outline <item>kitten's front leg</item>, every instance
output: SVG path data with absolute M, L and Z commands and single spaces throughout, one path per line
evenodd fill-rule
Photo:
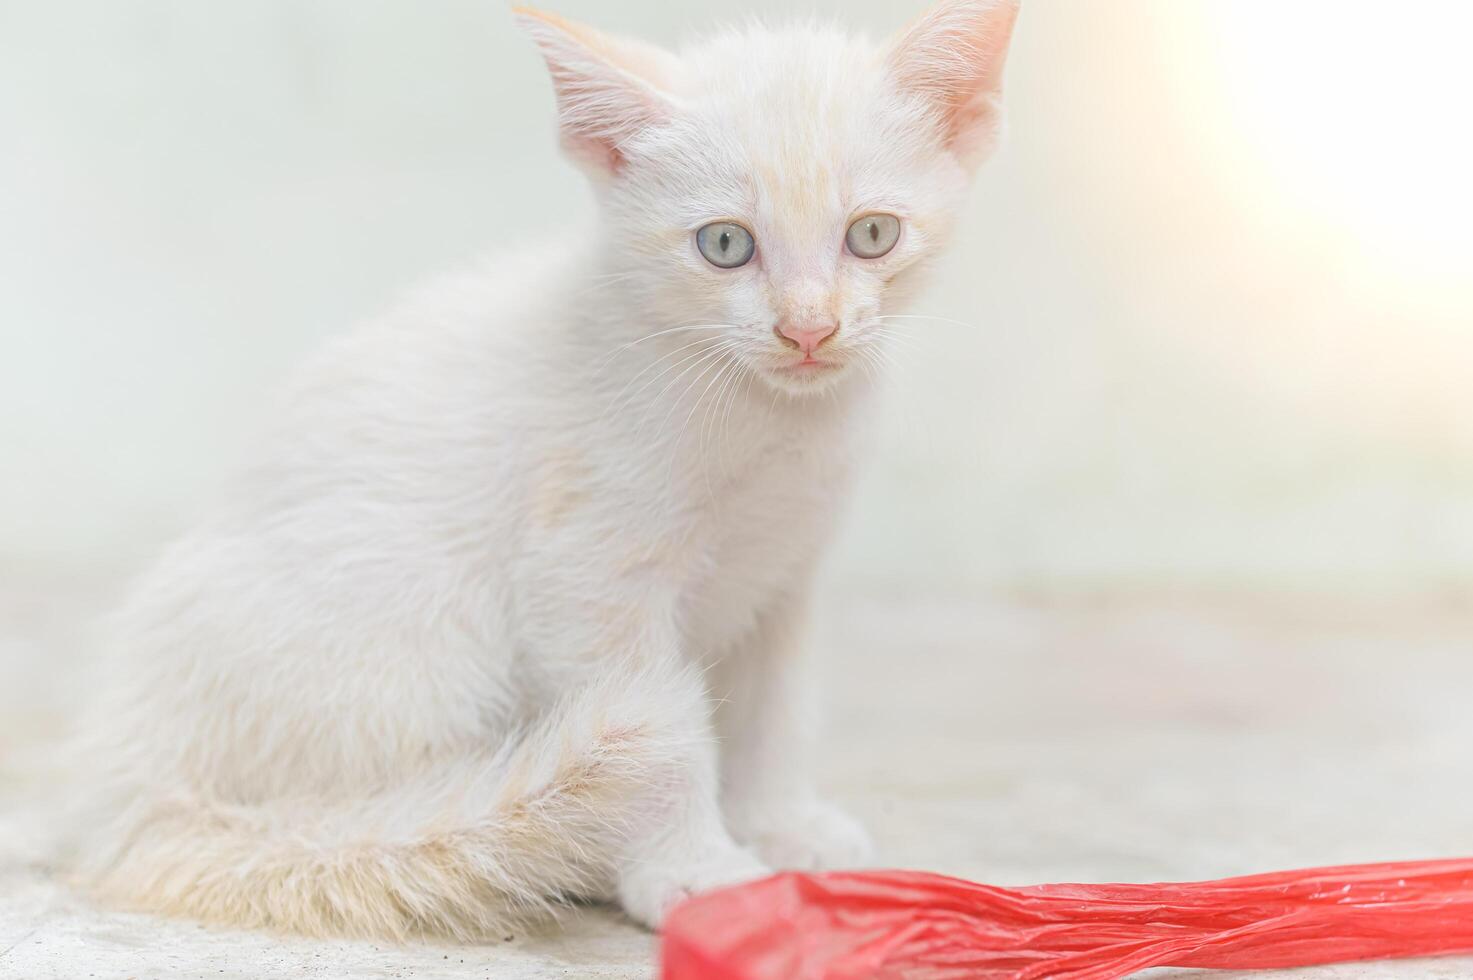
M 718 797 L 719 773 L 708 692 L 702 674 L 680 655 L 678 635 L 663 617 L 632 602 L 583 622 L 572 608 L 561 619 L 561 632 L 587 649 L 610 651 L 593 659 L 569 658 L 563 666 L 577 676 L 592 717 L 581 720 L 599 732 L 611 728 L 623 739 L 637 736 L 648 750 L 637 756 L 613 743 L 606 758 L 595 753 L 593 765 L 623 772 L 644 790 L 632 798 L 603 800 L 601 804 L 609 827 L 623 830 L 625 837 L 613 859 L 612 894 L 633 919 L 657 929 L 671 906 L 697 892 L 765 876 L 771 870 L 734 840 L 723 820 Z M 640 718 L 641 731 L 625 732 L 621 718 Z M 567 778 L 576 784 L 589 781 L 583 773 L 573 772 Z
M 669 758 L 648 773 L 649 794 L 633 808 L 613 807 L 608 819 L 626 822 L 631 832 L 628 844 L 618 861 L 616 892 L 621 905 L 633 919 L 657 929 L 672 906 L 695 893 L 765 876 L 770 871 L 751 852 L 734 841 L 722 819 L 717 794 L 718 777 L 715 746 L 709 728 L 708 703 L 703 679 L 688 667 L 665 657 L 635 668 L 635 676 L 652 713 L 666 715 L 665 730 L 654 734 L 667 738 Z
M 718 720 L 722 742 L 723 807 L 728 825 L 736 839 L 754 848 L 765 861 L 777 868 L 805 870 L 857 866 L 867 861 L 873 849 L 864 827 L 843 811 L 819 798 L 812 782 L 811 749 L 815 717 L 807 675 L 809 664 L 801 649 L 807 608 L 805 597 L 787 597 L 766 612 L 753 636 L 724 660 L 718 675 L 720 702 Z

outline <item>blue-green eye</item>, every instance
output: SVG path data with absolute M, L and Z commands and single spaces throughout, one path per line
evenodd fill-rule
M 730 269 L 745 265 L 751 258 L 755 249 L 754 239 L 749 231 L 735 223 L 722 221 L 705 225 L 696 232 L 696 241 L 699 251 L 710 263 L 719 268 Z
M 846 235 L 846 241 L 851 252 L 858 257 L 869 259 L 881 257 L 893 249 L 900 235 L 900 220 L 893 215 L 882 213 L 873 213 L 859 218 L 850 225 Z

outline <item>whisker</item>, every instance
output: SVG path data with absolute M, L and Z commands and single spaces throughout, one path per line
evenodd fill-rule
M 720 369 L 717 374 L 691 405 L 691 408 L 675 435 L 671 448 L 669 465 L 667 469 L 667 481 L 672 480 L 675 464 L 679 457 L 679 448 L 689 427 L 689 423 L 710 387 L 726 368 L 719 356 L 692 379 L 680 396 L 672 400 L 670 408 L 656 430 L 657 435 L 662 434 L 670 419 L 685 397 L 713 370 Z M 709 474 L 705 475 L 709 486 Z
M 779 397 L 782 393 L 781 389 L 774 385 L 773 396 L 769 405 L 767 416 L 763 425 L 770 425 L 772 413 L 776 410 L 776 405 Z
M 709 432 L 709 426 L 714 422 L 724 391 L 740 366 L 738 361 L 734 359 L 723 366 L 708 386 L 708 390 L 719 382 L 720 386 L 715 396 L 703 412 L 703 416 L 700 428 L 700 456 L 704 481 L 710 498 L 714 505 L 716 501 L 709 474 L 709 455 L 707 449 L 707 437 L 715 434 Z M 702 398 L 706 395 L 703 391 Z
M 642 438 L 650 419 L 650 414 L 657 405 L 661 405 L 664 395 L 687 374 L 718 354 L 725 342 L 721 341 L 715 341 L 679 362 L 686 365 L 655 395 L 648 399 L 641 412 L 635 433 L 636 438 Z M 647 388 L 656 379 L 652 379 L 643 387 Z M 672 370 L 680 365 L 673 365 L 667 370 Z
M 715 343 L 703 349 L 698 360 L 683 371 L 675 378 L 671 379 L 652 401 L 657 403 L 663 401 L 664 397 L 679 380 L 691 371 L 713 358 L 738 346 L 736 342 L 728 339 Z M 678 402 L 690 388 L 674 400 Z
M 674 326 L 651 333 L 616 347 L 602 358 L 599 362 L 599 370 L 620 353 L 646 341 L 673 333 L 686 332 L 697 330 L 722 328 L 735 329 L 735 325 L 723 323 L 705 323 L 703 324 L 689 324 Z
M 719 364 L 719 358 L 727 351 L 737 346 L 734 340 L 726 339 L 717 342 L 710 348 L 698 353 L 696 361 L 685 368 L 677 375 L 653 398 L 646 410 L 663 401 L 666 394 L 682 379 L 698 368 L 702 369 L 688 384 L 686 388 L 681 394 L 670 401 L 670 407 L 655 430 L 656 439 L 662 435 L 669 420 L 685 396 L 715 364 Z M 646 417 L 641 417 L 641 431 Z
M 882 327 L 872 327 L 866 333 L 888 342 L 892 342 L 909 351 L 923 353 L 928 352 L 920 341 L 910 335 Z
M 872 348 L 872 352 L 879 363 L 887 367 L 891 372 L 898 373 L 902 370 L 901 366 L 897 360 L 887 351 L 877 346 Z
M 872 333 L 881 336 L 889 337 L 904 341 L 915 341 L 919 339 L 915 334 L 882 324 L 871 323 L 861 336 Z
M 635 277 L 636 273 L 624 273 L 622 274 L 611 274 L 591 277 L 587 280 L 590 284 L 574 291 L 571 296 L 582 297 L 599 290 L 608 287 Z
M 736 343 L 729 338 L 716 338 L 703 341 L 704 346 L 669 365 L 663 370 L 649 379 L 623 403 L 627 405 L 661 378 L 682 365 L 694 360 L 699 364 L 705 355 L 713 351 L 724 349 Z M 670 388 L 685 372 L 683 371 L 668 382 L 651 401 L 659 402 Z
M 879 384 L 880 380 L 880 374 L 874 358 L 873 352 L 869 348 L 862 347 L 858 349 L 860 366 L 872 383 Z
M 723 445 L 727 444 L 728 437 L 730 430 L 730 419 L 735 404 L 738 398 L 746 398 L 750 391 L 755 372 L 743 363 L 742 368 L 741 389 L 739 393 L 734 385 L 732 395 L 727 408 L 726 415 L 723 420 Z
M 978 329 L 975 324 L 948 317 L 925 314 L 893 314 L 889 315 L 880 315 L 869 318 L 876 321 L 914 319 L 935 321 L 965 327 L 971 329 Z
M 741 384 L 750 382 L 750 372 L 739 357 L 733 361 L 737 368 L 718 394 L 718 407 L 722 395 L 726 396 L 725 409 L 721 413 L 721 421 L 713 437 L 717 440 L 718 456 L 721 463 L 723 476 L 726 480 L 730 480 L 731 475 L 728 463 L 727 452 L 729 445 L 730 417 L 738 396 Z
M 723 396 L 726 390 L 728 380 L 734 376 L 735 359 L 723 367 L 714 380 L 720 383 L 712 400 L 713 411 L 703 417 L 700 432 L 700 443 L 702 455 L 705 454 L 708 443 L 708 439 L 712 438 L 710 428 L 715 418 L 715 408 L 719 408 Z
M 683 437 L 685 431 L 688 427 L 690 421 L 695 412 L 697 407 L 700 406 L 705 396 L 715 384 L 727 371 L 731 365 L 729 361 L 727 364 L 720 365 L 720 369 L 712 378 L 705 388 L 697 398 L 686 418 L 682 424 L 681 435 Z M 693 382 L 692 389 L 696 383 L 710 371 L 709 367 L 706 371 Z M 701 447 L 703 452 L 705 447 Z M 676 440 L 678 445 L 679 439 Z
M 702 350 L 710 347 L 717 339 L 703 338 L 691 342 L 663 355 L 644 367 L 626 383 L 610 404 L 618 406 L 619 398 L 635 383 L 648 372 L 657 368 L 664 362 L 697 345 L 703 345 Z M 655 381 L 685 361 L 689 357 L 678 360 L 650 379 L 630 396 L 630 402 Z M 616 407 L 610 411 L 616 411 L 620 409 Z M 688 356 L 696 356 L 699 352 Z

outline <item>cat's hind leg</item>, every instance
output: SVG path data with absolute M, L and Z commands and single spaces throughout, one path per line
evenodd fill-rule
M 361 800 L 330 805 L 309 799 L 248 805 L 121 786 L 118 806 L 94 827 L 81 871 L 99 893 L 135 908 L 230 924 L 326 935 L 405 937 L 438 933 L 472 941 L 553 913 L 569 898 L 618 898 L 634 918 L 652 926 L 686 892 L 763 874 L 764 868 L 727 836 L 716 805 L 714 755 L 700 680 L 688 670 L 658 665 L 610 669 L 569 695 L 508 748 L 429 764 L 423 776 Z

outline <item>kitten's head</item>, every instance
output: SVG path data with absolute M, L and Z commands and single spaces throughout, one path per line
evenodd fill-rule
M 720 36 L 678 54 L 601 33 L 547 14 L 521 9 L 517 13 L 544 53 L 556 90 L 563 148 L 593 179 L 603 211 L 598 248 L 648 321 L 649 330 L 710 324 L 724 347 L 771 382 L 788 391 L 819 391 L 854 367 L 887 331 L 881 317 L 914 290 L 919 271 L 947 239 L 973 170 L 987 155 L 1000 132 L 1003 65 L 1018 0 L 944 0 L 898 36 L 881 45 L 823 28 L 749 29 Z

